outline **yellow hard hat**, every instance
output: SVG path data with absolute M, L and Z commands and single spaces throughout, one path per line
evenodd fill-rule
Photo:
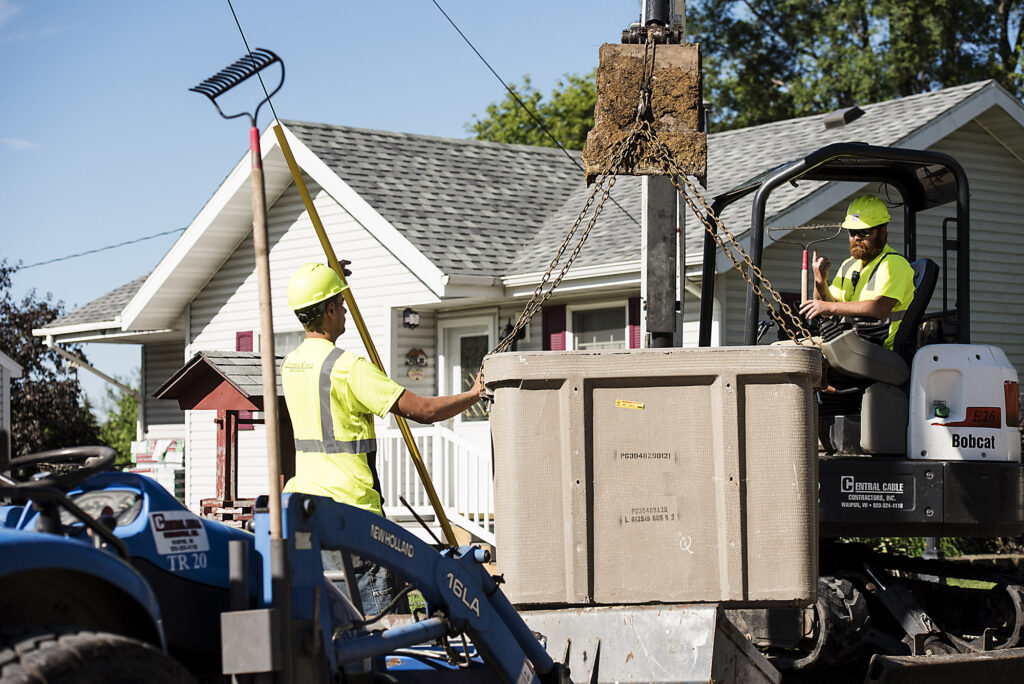
M 851 202 L 848 209 L 847 215 L 842 225 L 845 229 L 855 230 L 872 228 L 889 222 L 891 217 L 885 203 L 877 197 L 872 195 L 862 195 Z
M 326 265 L 321 263 L 307 263 L 297 269 L 290 279 L 287 289 L 287 304 L 294 311 L 301 310 L 334 297 L 348 287 L 334 271 Z

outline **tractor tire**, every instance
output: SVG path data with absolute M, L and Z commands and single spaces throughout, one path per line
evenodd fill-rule
M 67 629 L 57 629 L 50 631 L 35 630 L 0 635 L 0 684 L 195 684 L 196 680 L 176 661 L 162 651 L 146 643 L 115 634 Z
M 870 631 L 870 620 L 866 598 L 852 583 L 844 579 L 833 577 L 820 577 L 818 583 L 818 597 L 815 607 L 817 629 L 808 652 L 802 657 L 780 659 L 779 665 L 786 669 L 798 670 L 824 668 L 852 662 L 860 655 Z

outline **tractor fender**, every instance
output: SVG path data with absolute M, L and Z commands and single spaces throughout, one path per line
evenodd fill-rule
M 134 568 L 110 552 L 95 548 L 88 542 L 33 531 L 0 529 L 0 615 L 4 616 L 3 629 L 29 626 L 72 627 L 120 634 L 144 641 L 164 650 L 166 646 L 157 599 L 150 587 Z

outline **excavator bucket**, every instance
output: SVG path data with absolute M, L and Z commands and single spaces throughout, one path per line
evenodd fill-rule
M 653 57 L 650 108 L 644 113 L 651 125 L 655 138 L 667 148 L 676 166 L 681 172 L 697 177 L 703 184 L 706 178 L 707 157 L 702 98 L 701 58 L 699 46 L 695 44 L 660 44 L 648 47 L 642 44 L 606 44 L 600 47 L 594 127 L 589 133 L 582 153 L 588 182 L 612 169 L 612 161 L 634 124 L 640 102 L 646 51 L 648 60 Z M 667 175 L 665 163 L 653 156 L 650 143 L 642 141 L 637 154 L 628 155 L 618 173 L 629 175 Z

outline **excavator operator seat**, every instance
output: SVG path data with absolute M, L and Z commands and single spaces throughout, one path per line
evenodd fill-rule
M 939 268 L 937 264 L 931 260 L 926 258 L 917 260 L 911 264 L 914 272 L 915 295 L 908 308 L 894 339 L 893 349 L 910 365 L 918 346 L 917 334 L 938 280 Z
M 830 441 L 841 449 L 853 447 L 859 442 L 860 450 L 867 453 L 899 453 L 905 450 L 908 419 L 908 398 L 906 388 L 911 376 L 910 363 L 917 348 L 917 332 L 936 285 L 939 267 L 929 259 L 913 261 L 915 294 L 894 339 L 894 351 L 869 342 L 852 331 L 844 332 L 832 340 L 822 344 L 822 352 L 831 367 L 843 374 L 868 383 L 861 400 L 859 416 L 840 417 L 826 421 L 841 428 L 837 430 L 830 425 L 827 429 L 833 434 Z M 854 436 L 839 437 L 840 433 L 849 435 L 851 428 Z

